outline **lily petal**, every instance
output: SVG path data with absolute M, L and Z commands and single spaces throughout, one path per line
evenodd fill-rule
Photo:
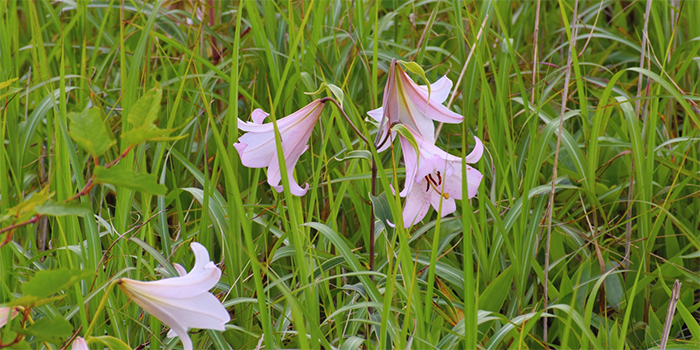
M 420 183 L 412 188 L 414 189 L 408 193 L 405 206 L 403 213 L 404 228 L 408 228 L 421 221 L 425 217 L 429 210 L 430 206 L 430 193 L 422 190 L 427 183 L 425 184 Z
M 83 337 L 77 336 L 73 341 L 71 346 L 71 350 L 90 350 L 86 341 Z
M 453 84 L 451 80 L 445 75 L 435 82 L 430 85 L 430 100 L 440 104 L 444 103 L 447 99 L 452 88 Z M 425 93 L 427 98 L 428 92 L 427 85 L 421 85 L 416 87 Z
M 382 119 L 384 115 L 384 109 L 383 107 L 379 107 L 379 108 L 372 110 L 368 111 L 367 114 L 379 123 Z
M 10 320 L 15 318 L 19 313 L 18 309 L 14 307 L 0 307 L 0 328 L 6 325 Z
M 464 160 L 466 163 L 473 164 L 477 162 L 481 159 L 484 150 L 482 141 L 474 135 L 475 144 L 476 143 L 472 151 L 466 156 Z
M 398 76 L 401 76 L 407 99 L 411 100 L 420 111 L 424 113 L 424 117 L 437 121 L 449 123 L 459 123 L 463 120 L 462 116 L 450 110 L 442 104 L 443 101 L 438 102 L 438 98 L 446 98 L 450 89 L 445 89 L 446 82 L 441 83 L 441 89 L 438 89 L 436 96 L 434 98 L 432 88 L 429 100 L 427 88 L 422 89 L 404 73 Z M 451 88 L 452 83 L 447 77 L 442 77 L 449 81 L 449 87 Z M 422 130 L 418 130 L 422 135 Z
M 441 218 L 456 211 L 456 201 L 452 198 L 446 199 L 436 193 L 432 192 L 435 194 L 431 195 L 430 202 L 436 212 L 441 212 Z M 440 211 L 440 201 L 442 197 L 442 211 Z
M 427 140 L 410 127 L 406 127 L 416 140 L 418 152 L 410 142 L 402 136 L 399 137 L 403 152 L 406 172 L 404 187 L 399 196 L 406 197 L 403 215 L 405 228 L 410 227 L 424 218 L 431 205 L 443 217 L 457 210 L 455 199 L 462 199 L 462 188 L 464 181 L 462 171 L 462 162 L 470 163 L 477 162 L 483 153 L 483 143 L 475 137 L 476 144 L 473 151 L 463 159 L 449 154 Z M 466 166 L 466 180 L 469 199 L 475 196 L 482 179 L 482 174 L 470 166 Z M 442 208 L 439 207 L 442 200 Z
M 435 142 L 434 135 L 435 129 L 433 121 L 438 121 L 448 123 L 458 123 L 464 120 L 462 116 L 450 110 L 441 104 L 446 100 L 453 85 L 450 79 L 444 76 L 430 86 L 430 95 L 426 85 L 417 85 L 403 70 L 396 62 L 396 60 L 392 60 L 385 87 L 382 107 L 368 112 L 370 117 L 380 122 L 380 140 L 394 140 L 395 134 L 390 131 L 392 125 L 400 123 L 412 128 L 427 141 L 431 143 Z M 379 152 L 388 148 L 390 142 L 385 142 L 377 146 Z
M 482 180 L 483 176 L 479 171 L 471 167 L 467 166 L 467 173 L 466 178 L 467 176 L 468 192 L 469 198 L 473 198 L 477 194 L 479 186 Z M 461 193 L 460 196 L 461 199 Z
M 252 122 L 239 121 L 238 128 L 248 133 L 241 136 L 234 145 L 240 156 L 242 164 L 251 168 L 268 168 L 268 183 L 279 192 L 282 192 L 280 171 L 273 123 L 262 123 L 270 114 L 256 108 L 251 115 Z M 298 185 L 293 176 L 296 163 L 308 147 L 308 141 L 324 107 L 325 102 L 319 99 L 314 101 L 297 111 L 276 121 L 281 140 L 282 151 L 285 161 L 292 194 L 299 196 L 305 195 L 308 185 L 305 189 Z
M 226 323 L 230 321 L 230 316 L 219 300 L 209 291 L 220 279 L 221 271 L 209 258 L 207 250 L 200 244 L 195 242 L 190 244 L 195 256 L 195 263 L 191 271 L 183 275 L 185 269 L 177 264 L 173 264 L 181 276 L 161 279 L 157 281 L 142 282 L 126 278 L 119 280 L 119 287 L 137 304 L 153 316 L 159 319 L 171 328 L 167 335 L 171 336 L 179 336 L 186 350 L 190 350 L 194 347 L 187 332 L 188 328 L 198 328 L 211 329 L 223 331 Z
M 175 263 L 173 265 L 175 269 L 181 277 L 186 275 L 187 273 L 187 272 L 183 266 L 179 264 Z

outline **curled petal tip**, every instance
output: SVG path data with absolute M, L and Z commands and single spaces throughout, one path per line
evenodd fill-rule
M 241 157 L 241 161 L 245 166 L 253 168 L 268 168 L 268 183 L 279 192 L 281 192 L 280 182 L 281 178 L 276 138 L 274 123 L 261 124 L 269 114 L 257 108 L 251 115 L 254 123 L 244 122 L 239 123 L 239 129 L 248 132 L 241 136 L 238 143 L 234 144 Z M 276 121 L 281 141 L 282 155 L 285 159 L 291 190 L 294 195 L 302 195 L 307 192 L 297 185 L 293 178 L 294 167 L 299 158 L 308 148 L 308 141 L 325 105 L 325 99 L 317 99 L 295 112 Z
M 477 137 L 475 136 L 474 135 L 475 145 L 473 149 L 465 159 L 465 163 L 473 164 L 479 161 L 481 158 L 483 154 L 484 149 L 482 141 Z
M 265 119 L 269 116 L 269 113 L 265 112 L 261 109 L 255 109 L 251 114 L 251 118 L 255 124 L 262 124 Z
M 209 291 L 220 279 L 221 271 L 209 258 L 209 253 L 203 245 L 193 242 L 190 246 L 195 256 L 195 264 L 191 271 L 183 275 L 185 269 L 175 263 L 175 267 L 182 276 L 166 278 L 160 280 L 145 282 L 122 278 L 117 283 L 127 296 L 151 315 L 159 319 L 171 328 L 170 336 L 176 335 L 180 337 L 185 349 L 192 349 L 193 345 L 187 332 L 188 328 L 196 328 L 222 330 L 224 326 L 230 319 L 228 312 L 217 298 Z

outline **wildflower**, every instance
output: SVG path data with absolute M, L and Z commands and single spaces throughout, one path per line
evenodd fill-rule
M 89 348 L 86 341 L 83 337 L 78 336 L 72 343 L 71 350 L 89 350 Z
M 456 207 L 455 199 L 462 199 L 462 188 L 463 178 L 461 161 L 471 164 L 478 162 L 483 153 L 483 143 L 475 136 L 476 145 L 471 153 L 464 159 L 450 155 L 413 131 L 409 128 L 415 138 L 418 148 L 418 155 L 412 143 L 403 136 L 399 136 L 404 156 L 406 171 L 405 185 L 399 196 L 406 197 L 406 202 L 403 214 L 403 221 L 406 228 L 423 219 L 432 205 L 436 211 L 440 211 L 440 202 L 442 199 L 442 217 L 455 211 Z M 468 188 L 468 198 L 474 198 L 483 175 L 477 170 L 466 165 L 466 177 Z
M 380 123 L 380 141 L 377 147 L 379 152 L 385 150 L 390 145 L 395 133 L 391 132 L 391 140 L 389 137 L 391 126 L 398 123 L 404 124 L 412 129 L 430 143 L 435 143 L 435 131 L 433 120 L 446 123 L 459 123 L 463 120 L 462 116 L 450 110 L 442 104 L 446 100 L 453 85 L 450 79 L 444 76 L 430 86 L 430 93 L 426 85 L 418 85 L 396 64 L 396 60 L 392 60 L 385 88 L 382 107 L 368 112 L 371 117 Z
M 17 308 L 15 307 L 0 307 L 0 328 L 7 324 L 10 320 L 15 318 L 18 314 L 19 312 Z
M 156 281 L 146 282 L 123 278 L 118 282 L 120 288 L 137 304 L 170 327 L 168 337 L 179 336 L 185 350 L 193 350 L 193 344 L 187 332 L 188 328 L 200 328 L 224 331 L 226 323 L 231 320 L 227 311 L 216 297 L 208 291 L 220 280 L 221 271 L 209 258 L 207 250 L 201 244 L 194 242 L 190 246 L 195 255 L 195 265 L 189 273 L 185 273 L 185 269 L 180 265 L 174 264 L 181 277 L 166 278 Z
M 284 188 L 280 185 L 281 173 L 277 156 L 274 128 L 272 123 L 261 124 L 269 114 L 257 108 L 251 115 L 253 122 L 244 122 L 239 120 L 239 129 L 248 132 L 239 138 L 239 142 L 234 144 L 240 155 L 242 164 L 251 168 L 261 168 L 268 167 L 268 183 L 280 193 Z M 314 101 L 288 116 L 277 120 L 281 141 L 283 153 L 285 159 L 291 194 L 302 197 L 308 190 L 308 184 L 303 188 L 297 184 L 293 176 L 294 168 L 299 158 L 308 148 L 307 144 L 314 127 L 326 103 L 320 99 Z

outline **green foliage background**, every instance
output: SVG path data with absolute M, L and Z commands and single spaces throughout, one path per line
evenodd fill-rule
M 670 332 L 669 348 L 695 348 L 699 346 L 698 306 L 700 229 L 700 53 L 700 2 L 684 0 L 654 1 L 329 1 L 0 1 L 0 210 L 5 228 L 40 211 L 17 212 L 17 204 L 51 194 L 56 204 L 76 195 L 100 165 L 104 167 L 133 145 L 120 137 L 137 126 L 127 118 L 141 96 L 160 82 L 163 93 L 157 127 L 170 130 L 172 138 L 138 143 L 119 163 L 120 171 L 151 175 L 161 187 L 145 193 L 128 186 L 100 184 L 75 201 L 82 208 L 55 216 L 57 209 L 33 223 L 1 234 L 9 243 L 0 248 L 0 303 L 9 303 L 26 293 L 21 285 L 44 270 L 64 268 L 95 272 L 57 293 L 63 296 L 32 309 L 32 318 L 68 320 L 77 336 L 97 317 L 93 336 L 108 334 L 132 346 L 182 346 L 164 337 L 167 329 L 116 290 L 109 295 L 104 312 L 96 312 L 107 285 L 116 278 L 159 279 L 177 263 L 192 267 L 189 241 L 201 242 L 225 273 L 214 291 L 233 315 L 226 332 L 205 331 L 192 334 L 197 348 L 440 348 L 651 348 L 659 345 L 666 322 Z M 299 183 L 309 183 L 310 191 L 301 199 L 269 188 L 264 170 L 243 167 L 233 146 L 240 134 L 236 125 L 258 107 L 281 119 L 319 96 L 306 95 L 325 83 L 342 88 L 345 112 L 368 138 L 376 129 L 365 113 L 381 105 L 386 70 L 392 58 L 419 63 L 431 82 L 446 74 L 455 83 L 463 72 L 451 109 L 465 115 L 463 125 L 444 125 L 437 143 L 454 155 L 466 155 L 472 134 L 482 139 L 488 152 L 476 166 L 485 176 L 476 199 L 460 202 L 456 213 L 440 221 L 434 212 L 409 231 L 377 224 L 376 271 L 369 271 L 370 201 L 381 220 L 401 213 L 401 203 L 388 187 L 404 183 L 399 147 L 379 155 L 378 197 L 370 198 L 371 170 L 365 146 L 333 107 L 325 110 L 295 171 Z M 94 106 L 107 127 L 96 158 L 82 148 L 69 123 Z M 674 280 L 683 282 L 673 319 L 666 320 Z M 50 345 L 29 334 L 26 346 L 56 348 L 71 334 L 62 334 Z M 7 326 L 1 332 L 5 342 L 14 332 Z M 555 195 L 549 199 L 556 168 Z

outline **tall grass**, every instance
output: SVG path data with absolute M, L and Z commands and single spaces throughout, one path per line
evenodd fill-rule
M 78 334 L 98 317 L 94 335 L 110 334 L 137 348 L 182 346 L 165 337 L 166 328 L 120 293 L 110 293 L 103 313 L 97 307 L 106 287 L 116 278 L 158 279 L 171 262 L 192 266 L 188 242 L 202 242 L 225 273 L 215 290 L 233 317 L 225 332 L 195 332 L 192 336 L 198 348 L 298 348 L 351 349 L 652 348 L 660 346 L 664 325 L 670 328 L 668 348 L 699 348 L 698 308 L 700 225 L 700 2 L 683 0 L 655 1 L 327 1 L 39 1 L 0 1 L 0 116 L 0 212 L 4 213 L 47 186 L 56 201 L 70 199 L 93 173 L 93 159 L 68 136 L 67 114 L 98 106 L 115 136 L 130 129 L 125 117 L 140 97 L 158 82 L 164 87 L 159 126 L 185 138 L 144 143 L 119 162 L 122 168 L 155 175 L 169 190 L 165 197 L 101 185 L 79 200 L 90 207 L 91 216 L 48 217 L 12 231 L 12 241 L 0 249 L 0 304 L 19 297 L 22 283 L 41 270 L 65 267 L 95 271 L 96 276 L 66 290 L 64 299 L 33 309 L 35 319 L 46 315 L 68 319 Z M 487 152 L 476 166 L 485 176 L 476 198 L 460 201 L 457 213 L 441 219 L 434 211 L 412 229 L 393 228 L 384 222 L 401 220 L 402 200 L 391 190 L 403 184 L 403 165 L 399 146 L 378 155 L 360 140 L 336 108 L 326 108 L 295 171 L 297 182 L 311 186 L 305 197 L 277 192 L 267 185 L 265 170 L 244 168 L 233 145 L 241 134 L 236 125 L 258 107 L 279 119 L 327 93 L 310 94 L 326 82 L 342 89 L 344 110 L 368 139 L 377 130 L 365 113 L 381 105 L 387 70 L 392 59 L 418 62 L 431 82 L 446 74 L 454 83 L 462 76 L 450 108 L 466 117 L 462 124 L 442 126 L 437 144 L 454 155 L 467 155 L 473 134 L 483 140 Z M 370 153 L 378 157 L 377 195 L 372 196 Z M 369 270 L 370 227 L 375 227 L 376 251 L 374 271 Z M 674 280 L 682 282 L 677 306 L 668 310 Z M 103 161 L 115 160 L 127 145 L 112 146 Z

